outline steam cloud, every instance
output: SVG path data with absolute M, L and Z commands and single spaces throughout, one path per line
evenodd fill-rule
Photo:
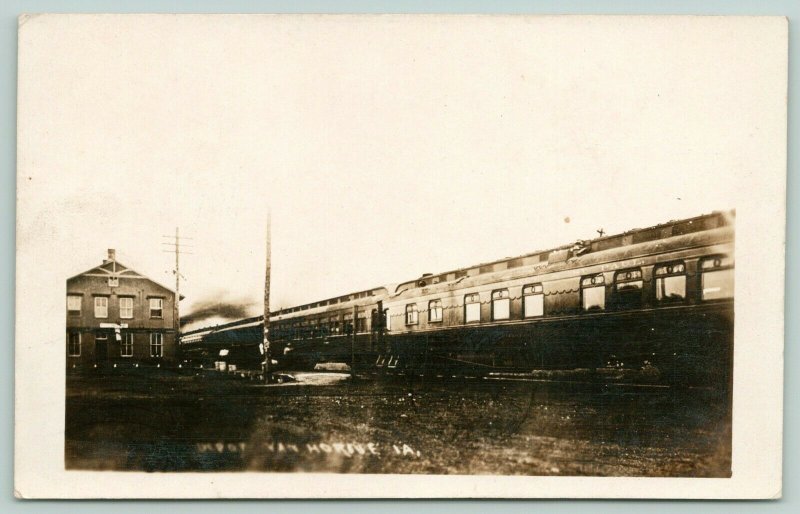
M 215 295 L 215 297 L 200 301 L 194 304 L 190 313 L 181 316 L 181 326 L 199 322 L 211 318 L 220 318 L 232 320 L 244 318 L 251 315 L 255 302 L 247 300 L 232 300 L 221 295 Z

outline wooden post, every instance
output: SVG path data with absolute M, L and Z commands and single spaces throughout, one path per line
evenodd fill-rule
M 268 336 L 270 321 L 270 287 L 271 265 L 271 213 L 269 210 L 267 216 L 266 239 L 266 261 L 265 270 L 263 326 L 263 348 L 264 354 L 263 371 L 264 383 L 270 383 L 270 345 Z
M 180 313 L 179 309 L 180 295 L 180 270 L 179 266 L 180 244 L 179 227 L 176 227 L 175 236 L 176 243 L 175 254 L 175 267 L 176 289 L 176 293 L 174 301 L 174 324 L 176 331 L 175 336 L 177 340 L 177 346 L 180 346 Z
M 351 376 L 355 379 L 355 347 L 356 335 L 358 331 L 358 307 L 354 305 L 353 310 L 353 326 L 351 342 Z
M 385 326 L 385 314 L 383 310 L 383 301 L 379 300 L 377 303 L 377 312 L 376 321 L 378 325 L 377 330 L 377 346 L 376 344 L 378 350 L 382 349 L 383 345 L 384 334 Z M 372 350 L 374 351 L 374 347 Z

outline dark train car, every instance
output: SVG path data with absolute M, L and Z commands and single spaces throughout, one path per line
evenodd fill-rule
M 381 287 L 278 311 L 271 313 L 269 337 L 270 343 L 270 354 L 282 368 L 313 368 L 315 364 L 329 362 L 339 362 L 352 363 L 358 352 L 360 361 L 364 359 L 364 353 L 371 355 L 379 350 L 378 338 L 381 334 L 376 330 L 379 306 L 387 294 L 387 289 Z
M 218 367 L 218 363 L 225 363 L 226 370 L 232 365 L 241 370 L 260 370 L 264 359 L 261 344 L 263 340 L 263 315 L 186 332 L 181 335 L 181 348 L 184 362 L 193 367 L 213 368 Z
M 597 239 L 463 269 L 423 277 L 399 285 L 391 291 L 381 288 L 285 310 L 271 314 L 272 357 L 285 366 L 307 365 L 330 360 L 352 363 L 360 368 L 419 374 L 461 372 L 473 374 L 541 370 L 633 370 L 642 381 L 726 384 L 732 371 L 734 267 L 734 212 L 715 213 Z

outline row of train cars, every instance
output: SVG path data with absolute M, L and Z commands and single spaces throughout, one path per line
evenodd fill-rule
M 724 211 L 663 224 L 438 274 L 428 274 L 390 288 L 380 287 L 270 313 L 269 353 L 275 369 L 292 370 L 310 369 L 322 363 L 342 363 L 365 372 L 429 375 L 463 374 L 469 376 L 516 374 L 606 376 L 645 382 L 714 385 L 728 385 L 732 374 L 734 298 L 734 211 Z M 185 358 L 193 364 L 208 366 L 223 360 L 242 369 L 259 369 L 262 361 L 263 317 L 255 317 L 184 333 L 181 340 Z

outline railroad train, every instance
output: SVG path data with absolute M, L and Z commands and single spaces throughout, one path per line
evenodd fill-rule
M 664 383 L 726 384 L 731 380 L 733 360 L 735 211 L 724 211 L 574 243 L 560 247 L 437 274 L 426 274 L 393 287 L 379 287 L 270 313 L 269 354 L 279 369 L 303 369 L 325 362 L 343 362 L 360 371 L 422 375 L 458 373 L 477 376 L 490 374 L 582 372 L 591 376 L 627 376 L 640 381 Z M 234 322 L 208 334 L 237 333 L 239 325 Z M 253 318 L 241 322 L 251 327 L 264 319 Z M 261 342 L 260 334 L 249 341 L 254 348 Z

